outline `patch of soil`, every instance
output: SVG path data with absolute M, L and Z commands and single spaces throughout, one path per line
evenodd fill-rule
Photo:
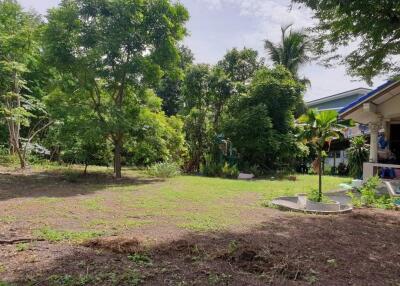
M 74 278 L 89 277 L 84 285 L 136 285 L 159 285 L 349 285 L 398 285 L 400 281 L 400 213 L 395 212 L 364 209 L 345 216 L 313 216 L 285 214 L 273 217 L 252 229 L 239 232 L 189 233 L 176 233 L 175 239 L 149 241 L 142 238 L 149 237 L 145 233 L 141 236 L 113 237 L 97 239 L 81 245 L 71 245 L 63 243 L 53 244 L 46 242 L 32 243 L 26 251 L 17 251 L 15 246 L 8 245 L 0 249 L 1 279 L 17 285 L 24 285 L 33 281 L 38 285 L 54 285 L 54 281 L 49 278 L 68 276 Z M 143 256 L 148 257 L 149 263 L 141 263 Z M 156 229 L 152 229 L 153 236 Z

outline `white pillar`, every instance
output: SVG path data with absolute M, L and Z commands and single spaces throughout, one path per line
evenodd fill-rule
M 378 139 L 379 131 L 381 127 L 381 123 L 379 122 L 371 122 L 370 124 L 369 122 L 370 136 L 370 157 L 369 159 L 370 163 L 377 163 L 378 161 Z

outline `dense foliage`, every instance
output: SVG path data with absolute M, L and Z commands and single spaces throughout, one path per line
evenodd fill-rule
M 19 159 L 21 168 L 26 166 L 26 158 L 28 150 L 31 146 L 31 142 L 37 135 L 51 124 L 49 120 L 48 115 L 41 101 L 41 92 L 39 85 L 46 85 L 42 80 L 40 69 L 41 53 L 39 40 L 40 36 L 41 21 L 37 16 L 31 13 L 24 12 L 21 7 L 17 2 L 10 0 L 0 1 L 0 112 L 1 118 L 8 131 L 8 142 L 11 154 L 17 154 Z
M 298 151 L 298 145 L 295 138 L 294 119 L 293 113 L 297 103 L 301 100 L 304 87 L 302 84 L 295 80 L 291 73 L 281 66 L 272 69 L 262 68 L 256 74 L 250 86 L 248 95 L 235 100 L 231 103 L 224 127 L 225 135 L 232 140 L 240 155 L 241 165 L 248 168 L 256 165 L 265 170 L 275 170 L 291 163 L 291 159 L 296 157 Z
M 113 145 L 114 149 L 114 165 L 116 177 L 121 177 L 122 156 L 124 144 L 129 137 L 138 135 L 140 117 L 150 92 L 148 89 L 157 84 L 165 71 L 178 73 L 179 54 L 177 44 L 185 34 L 184 24 L 188 18 L 188 13 L 181 4 L 172 4 L 169 0 L 146 1 L 135 1 L 127 0 L 111 1 L 107 0 L 92 2 L 80 0 L 64 0 L 58 8 L 50 10 L 44 34 L 44 45 L 47 58 L 55 66 L 62 76 L 70 78 L 72 83 L 62 91 L 71 96 L 78 92 L 81 99 L 79 103 L 87 108 Z
M 358 136 L 360 137 L 355 137 L 351 139 L 350 144 L 350 146 L 347 151 L 349 163 L 348 165 L 350 174 L 353 177 L 358 179 L 362 178 L 363 170 L 363 164 L 368 161 L 369 157 L 369 147 L 366 143 L 366 139 L 362 136 Z
M 361 207 L 370 207 L 386 209 L 397 209 L 398 199 L 392 198 L 387 194 L 381 195 L 377 191 L 382 182 L 378 176 L 370 178 L 363 186 L 363 187 L 358 190 L 359 194 L 351 192 L 348 193 L 352 200 L 352 204 L 356 207 L 360 208 Z
M 201 172 L 206 175 L 236 178 L 240 170 L 261 174 L 266 172 L 293 168 L 298 157 L 307 152 L 307 148 L 296 140 L 294 122 L 296 109 L 303 101 L 304 83 L 298 79 L 297 69 L 305 58 L 290 66 L 276 62 L 273 68 L 268 68 L 255 50 L 233 48 L 215 65 L 195 64 L 192 52 L 180 42 L 186 34 L 185 23 L 188 19 L 188 13 L 182 5 L 170 0 L 143 1 L 139 0 L 103 0 L 97 1 L 63 0 L 58 7 L 48 11 L 46 22 L 31 12 L 25 12 L 15 0 L 0 0 L 0 88 L 1 104 L 0 145 L 19 155 L 22 168 L 29 161 L 25 158 L 30 154 L 61 163 L 86 165 L 97 165 L 114 166 L 115 177 L 121 177 L 122 165 L 149 167 L 154 173 L 168 173 L 181 167 L 189 172 Z
M 328 54 L 332 55 L 326 60 L 341 58 L 347 65 L 351 74 L 362 78 L 370 82 L 374 76 L 387 73 L 399 74 L 399 64 L 398 57 L 400 53 L 400 2 L 392 0 L 371 0 L 367 1 L 363 0 L 346 1 L 340 0 L 293 0 L 293 2 L 301 3 L 312 9 L 315 13 L 315 18 L 319 20 L 317 26 L 313 29 L 315 33 L 316 39 L 314 46 L 316 52 L 323 57 Z M 342 47 L 351 48 L 351 52 L 342 57 L 343 51 Z

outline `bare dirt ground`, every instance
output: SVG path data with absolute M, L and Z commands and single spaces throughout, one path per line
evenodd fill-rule
M 182 228 L 169 221 L 167 217 L 157 217 L 158 222 L 77 243 L 68 241 L 51 242 L 47 240 L 24 243 L 0 243 L 0 285 L 288 285 L 400 285 L 400 212 L 367 209 L 357 210 L 352 214 L 340 216 L 320 216 L 286 213 L 262 207 L 249 207 L 240 212 L 242 220 L 240 226 L 212 231 L 196 231 Z M 39 223 L 41 206 L 29 202 L 50 192 L 53 197 L 69 198 L 68 204 L 92 193 L 95 188 L 91 183 L 74 188 L 56 176 L 51 179 L 44 177 L 45 182 L 39 182 L 41 177 L 18 177 L 24 175 L 0 174 L 0 210 L 3 214 L 0 221 L 0 240 L 4 241 L 24 237 L 34 238 L 32 231 Z M 60 213 L 55 213 L 53 219 L 57 226 L 70 221 Z M 139 184 L 139 180 L 127 179 L 117 184 Z M 160 182 L 143 180 L 140 184 L 159 184 Z M 47 203 L 66 204 L 65 200 Z M 246 200 L 256 199 L 252 193 Z M 26 220 L 22 220 L 20 215 L 27 215 Z M 26 199 L 28 191 L 32 196 Z M 47 212 L 43 219 L 49 219 Z M 18 220 L 13 215 L 17 214 Z

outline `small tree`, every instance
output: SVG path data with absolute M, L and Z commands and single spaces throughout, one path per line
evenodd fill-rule
M 348 150 L 347 151 L 349 162 L 349 167 L 350 175 L 355 178 L 361 178 L 363 173 L 363 163 L 368 161 L 369 155 L 369 146 L 366 144 L 365 139 L 363 136 L 359 136 L 352 139 L 351 138 L 350 146 Z
M 318 170 L 319 179 L 318 198 L 319 203 L 322 199 L 322 159 L 326 144 L 330 145 L 330 143 L 333 139 L 338 138 L 342 135 L 341 131 L 346 127 L 344 124 L 340 124 L 337 119 L 338 113 L 335 111 L 325 111 L 319 112 L 314 109 L 309 109 L 307 113 L 301 116 L 298 120 L 299 124 L 304 124 L 304 128 L 302 133 L 302 137 L 308 142 L 314 146 L 317 152 Z
M 48 115 L 42 102 L 36 94 L 32 95 L 33 91 L 30 87 L 27 79 L 32 67 L 40 61 L 40 48 L 38 38 L 41 23 L 38 17 L 31 13 L 24 12 L 22 8 L 16 1 L 10 0 L 0 1 L 0 117 L 6 123 L 8 131 L 10 149 L 10 153 L 18 155 L 22 169 L 26 167 L 26 158 L 31 141 L 42 131 L 48 127 L 52 122 L 48 119 Z M 22 135 L 26 135 L 24 139 Z
M 302 96 L 304 86 L 294 79 L 293 75 L 283 66 L 278 66 L 272 69 L 266 68 L 262 68 L 256 72 L 248 88 L 249 90 L 247 96 L 233 97 L 227 108 L 227 114 L 224 118 L 222 129 L 225 137 L 230 139 L 240 155 L 240 167 L 253 166 L 257 165 L 264 171 L 272 171 L 281 168 L 286 168 L 297 154 L 298 149 L 296 143 L 293 112 L 296 104 Z
M 97 1 L 75 0 L 63 0 L 58 7 L 49 11 L 48 17 L 48 23 L 44 32 L 45 51 L 48 59 L 64 77 L 70 76 L 75 87 L 74 93 L 70 94 L 71 100 L 80 93 L 81 105 L 89 108 L 96 117 L 97 123 L 113 143 L 114 151 L 114 172 L 117 179 L 122 177 L 122 155 L 127 138 L 136 132 L 137 121 L 142 107 L 142 99 L 151 87 L 155 87 L 164 74 L 179 73 L 179 66 L 180 56 L 177 47 L 179 42 L 187 32 L 184 26 L 189 16 L 187 11 L 181 4 L 174 1 L 164 0 L 143 1 L 139 0 L 105 0 Z

